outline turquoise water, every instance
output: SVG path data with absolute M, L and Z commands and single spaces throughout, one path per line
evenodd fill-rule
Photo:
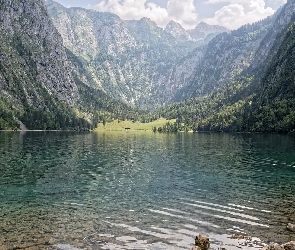
M 295 224 L 295 136 L 282 135 L 189 133 L 165 134 L 131 131 L 111 133 L 38 132 L 0 132 L 0 245 L 10 249 L 14 247 L 28 247 L 36 249 L 187 249 L 193 245 L 195 235 L 199 233 L 207 234 L 210 238 L 212 247 L 224 247 L 228 249 L 258 249 L 262 243 L 273 241 L 281 243 L 295 239 L 294 233 L 287 231 L 285 226 L 290 222 Z M 230 240 L 232 234 L 249 235 L 253 237 L 252 241 Z

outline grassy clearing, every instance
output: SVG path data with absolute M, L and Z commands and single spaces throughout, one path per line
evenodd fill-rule
M 152 130 L 154 127 L 159 128 L 157 127 L 162 127 L 168 122 L 173 123 L 177 120 L 169 120 L 162 118 L 161 118 L 157 120 L 149 123 L 144 123 L 128 121 L 122 121 L 118 122 L 118 120 L 116 120 L 110 123 L 106 123 L 105 126 L 101 123 L 99 123 L 98 128 L 97 127 L 96 131 L 125 131 L 127 127 L 128 128 L 133 131 L 139 130 L 142 131 L 152 131 Z

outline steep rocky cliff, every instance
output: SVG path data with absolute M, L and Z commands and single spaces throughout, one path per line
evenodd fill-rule
M 45 110 L 60 101 L 65 105 L 72 106 L 79 98 L 78 90 L 71 76 L 71 67 L 68 61 L 61 37 L 49 18 L 43 1 L 30 0 L 26 1 L 16 0 L 17 1 L 2 0 L 0 4 L 0 30 L 1 34 L 0 39 L 0 92 L 2 107 L 7 112 L 14 115 L 16 121 L 22 116 L 24 116 L 27 110 L 35 108 Z
M 115 98 L 141 108 L 154 109 L 175 101 L 180 101 L 191 97 L 202 96 L 214 90 L 239 77 L 241 73 L 256 66 L 263 57 L 258 54 L 268 55 L 269 51 L 260 52 L 262 44 L 265 40 L 266 35 L 275 27 L 273 25 L 277 15 L 251 25 L 246 25 L 237 30 L 231 31 L 219 26 L 212 26 L 202 22 L 192 30 L 186 31 L 178 24 L 171 21 L 164 30 L 160 28 L 153 22 L 146 17 L 138 21 L 123 21 L 117 15 L 78 8 L 66 8 L 51 0 L 46 0 L 46 6 L 53 21 L 63 38 L 66 47 L 82 60 L 84 69 L 89 72 L 93 80 L 88 83 Z M 200 40 L 203 44 L 210 43 L 200 47 Z
M 1 0 L 0 14 L 1 48 L 1 70 L 0 81 L 1 87 L 0 91 L 8 98 L 14 98 L 14 95 L 24 95 L 18 97 L 18 99 L 25 98 L 29 105 L 41 105 L 44 101 L 37 91 L 36 85 L 48 92 L 49 95 L 53 94 L 66 103 L 72 105 L 79 96 L 77 88 L 69 74 L 71 70 L 63 45 L 61 36 L 55 28 L 47 14 L 43 1 L 35 1 L 31 0 L 27 1 L 17 1 Z M 19 87 L 20 92 L 14 93 L 16 87 Z M 14 82 L 9 81 L 12 78 Z
M 0 120 L 0 129 L 19 128 L 21 123 L 22 128 L 37 129 L 90 128 L 93 117 L 101 112 L 112 113 L 111 106 L 115 103 L 103 93 L 89 89 L 84 83 L 89 79 L 84 71 L 75 66 L 74 61 L 69 59 L 69 54 L 64 47 L 62 38 L 49 17 L 44 2 L 37 0 L 0 0 L 0 7 Z M 118 107 L 116 111 L 120 110 L 121 104 L 117 103 Z M 128 113 L 128 108 L 124 107 Z
M 3 114 L 0 118 L 0 127 L 18 127 L 21 121 L 30 128 L 43 128 L 86 127 L 106 117 L 119 116 L 123 119 L 138 116 L 137 111 L 131 109 L 126 105 L 112 99 L 122 100 L 126 103 L 142 108 L 154 109 L 173 102 L 186 100 L 185 102 L 168 107 L 169 112 L 160 112 L 170 118 L 178 118 L 178 124 L 187 123 L 199 128 L 219 130 L 238 128 L 244 129 L 251 124 L 253 131 L 262 127 L 260 123 L 253 122 L 262 113 L 270 117 L 266 111 L 272 105 L 270 110 L 289 109 L 288 127 L 292 127 L 290 109 L 293 98 L 293 27 L 295 7 L 295 0 L 291 0 L 273 16 L 253 24 L 244 26 L 236 30 L 215 34 L 222 31 L 222 27 L 209 27 L 204 23 L 199 24 L 194 31 L 186 31 L 176 23 L 172 22 L 166 27 L 166 31 L 158 27 L 156 23 L 147 18 L 136 21 L 124 21 L 114 14 L 76 8 L 66 8 L 51 0 L 44 2 L 35 0 L 21 1 L 0 0 L 0 27 L 1 31 L 0 44 L 0 110 Z M 201 46 L 196 37 L 207 40 L 211 40 L 208 44 Z M 247 115 L 250 110 L 255 117 Z

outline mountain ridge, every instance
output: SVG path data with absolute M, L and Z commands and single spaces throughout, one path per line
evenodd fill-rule
M 84 64 L 85 69 L 92 72 L 97 83 L 91 86 L 100 89 L 114 98 L 144 109 L 155 109 L 171 102 L 177 90 L 182 88 L 184 81 L 182 75 L 187 75 L 187 73 L 181 74 L 175 74 L 176 70 L 175 65 L 203 43 L 193 41 L 180 38 L 164 30 L 156 25 L 156 23 L 147 18 L 143 18 L 139 20 L 124 21 L 114 14 L 85 10 L 87 9 L 63 8 L 59 9 L 59 5 L 56 5 L 54 1 L 48 0 L 47 3 L 48 11 L 52 18 L 57 28 L 61 33 L 67 48 L 74 52 L 76 56 L 85 58 L 88 62 Z M 87 38 L 87 41 L 92 41 L 88 46 L 91 50 L 92 58 L 86 58 L 85 53 L 81 53 L 85 48 L 83 40 Z M 70 40 L 69 37 L 78 37 L 75 41 Z M 178 28 L 183 29 L 179 24 L 174 23 Z M 83 23 L 84 29 L 78 24 Z M 177 78 L 180 77 L 177 81 L 172 81 Z M 166 93 L 163 93 L 165 90 L 170 90 Z M 86 35 L 80 35 L 84 32 Z

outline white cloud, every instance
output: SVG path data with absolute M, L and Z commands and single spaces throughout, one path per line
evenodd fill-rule
M 265 6 L 265 0 L 208 0 L 207 2 L 208 4 L 223 3 L 228 3 L 219 10 L 215 12 L 215 16 L 212 18 L 208 18 L 204 20 L 210 24 L 216 24 L 224 26 L 230 29 L 235 29 L 247 23 L 253 23 L 257 21 L 261 20 L 271 15 L 275 12 L 272 8 Z M 278 0 L 281 1 L 283 0 Z
M 157 0 L 99 0 L 102 1 L 95 6 L 100 11 L 111 12 L 116 14 L 125 20 L 139 19 L 143 17 L 147 17 L 156 22 L 161 27 L 165 27 L 170 20 L 173 20 L 181 24 L 184 28 L 189 29 L 194 28 L 199 22 L 197 11 L 194 2 L 199 2 L 195 0 L 168 0 L 167 5 L 165 8 L 158 5 L 153 1 Z M 210 24 L 215 24 L 224 26 L 230 29 L 235 29 L 247 23 L 252 23 L 263 19 L 271 15 L 276 11 L 274 10 L 288 1 L 286 0 L 204 0 L 209 9 L 213 5 L 221 3 L 223 7 L 215 12 L 214 18 L 205 18 L 202 20 Z
M 194 1 L 192 0 L 169 0 L 167 4 L 167 9 L 169 18 L 179 23 L 183 26 L 186 27 L 193 28 L 197 25 L 196 24 L 198 18 L 195 6 L 194 5 Z
M 153 2 L 149 2 L 146 0 L 104 0 L 95 6 L 101 11 L 111 12 L 116 14 L 122 18 L 126 20 L 139 19 L 143 17 L 147 17 L 156 22 L 159 26 L 164 27 L 171 19 L 179 23 L 186 28 L 192 28 L 196 26 L 197 20 L 197 13 L 194 5 L 193 0 L 169 0 L 166 8 L 161 7 Z

